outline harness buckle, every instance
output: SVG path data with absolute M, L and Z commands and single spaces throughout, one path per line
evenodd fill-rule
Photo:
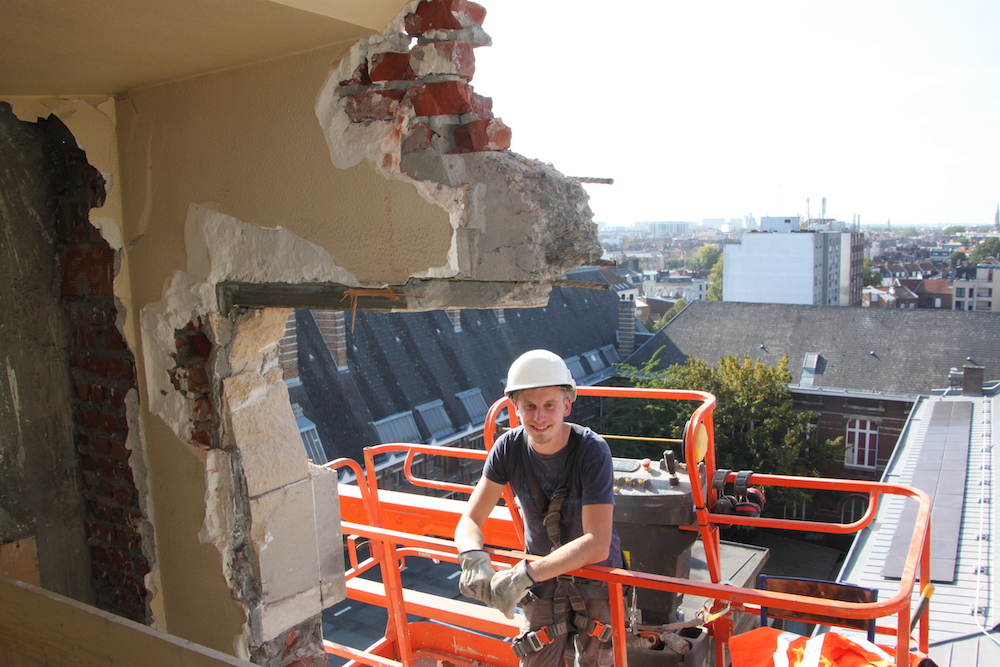
M 522 658 L 539 651 L 546 645 L 552 643 L 553 640 L 548 635 L 548 626 L 545 626 L 536 631 L 530 632 L 514 639 L 511 646 L 513 651 L 517 657 Z
M 586 634 L 595 638 L 604 643 L 611 642 L 613 635 L 613 631 L 610 624 L 604 624 L 592 619 L 588 619 Z

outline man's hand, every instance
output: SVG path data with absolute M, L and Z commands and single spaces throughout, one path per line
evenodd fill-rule
M 492 566 L 489 554 L 482 550 L 471 550 L 459 554 L 458 558 L 461 566 L 461 574 L 459 587 L 462 594 L 466 596 L 480 601 L 493 607 L 493 597 L 491 591 L 491 580 L 496 572 Z
M 522 560 L 512 568 L 498 572 L 493 576 L 490 585 L 492 596 L 492 605 L 510 619 L 514 618 L 513 610 L 530 588 L 535 583 L 526 570 L 526 561 Z

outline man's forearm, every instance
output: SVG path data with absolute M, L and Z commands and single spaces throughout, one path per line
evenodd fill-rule
M 466 516 L 462 516 L 456 526 L 455 537 L 456 546 L 459 553 L 466 551 L 482 549 L 484 545 L 484 536 L 482 531 L 478 524 L 470 517 Z
M 575 570 L 590 564 L 601 562 L 607 558 L 610 546 L 609 542 L 601 541 L 595 536 L 588 533 L 564 545 L 543 558 L 529 562 L 527 569 L 528 573 L 537 583 Z

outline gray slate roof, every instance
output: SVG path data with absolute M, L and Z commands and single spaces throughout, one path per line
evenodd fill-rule
M 708 301 L 693 302 L 625 361 L 632 366 L 641 366 L 663 347 L 660 357 L 663 367 L 684 362 L 691 356 L 714 364 L 722 355 L 747 356 L 773 364 L 786 354 L 793 383 L 799 383 L 806 354 L 820 355 L 812 386 L 920 394 L 949 386 L 949 370 L 968 364 L 967 358 L 984 367 L 985 381 L 1000 380 L 1000 313 L 787 305 Z
M 580 366 L 586 374 L 576 380 L 591 381 L 600 370 L 595 365 L 610 367 L 609 361 L 617 359 L 618 295 L 612 291 L 555 287 L 545 308 L 504 309 L 502 323 L 495 310 L 461 310 L 461 331 L 456 331 L 446 311 L 403 313 L 357 312 L 353 333 L 348 315 L 347 351 L 349 371 L 337 370 L 309 311 L 297 311 L 301 387 L 291 388 L 292 400 L 301 403 L 306 416 L 316 424 L 329 458 L 348 457 L 360 460 L 362 448 L 380 441 L 371 423 L 439 399 L 457 431 L 470 424 L 470 418 L 457 394 L 478 388 L 487 406 L 502 396 L 507 369 L 515 358 L 529 349 L 546 348 L 565 358 L 580 356 Z M 599 352 L 600 365 L 585 358 L 584 354 L 615 346 L 611 360 L 605 352 Z M 425 442 L 432 436 L 416 411 L 414 417 Z

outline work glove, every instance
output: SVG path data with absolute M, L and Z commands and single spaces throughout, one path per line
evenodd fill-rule
M 514 609 L 528 591 L 535 583 L 526 570 L 526 561 L 522 560 L 512 568 L 498 572 L 493 575 L 490 585 L 493 600 L 491 605 L 499 610 L 509 619 L 514 619 Z
M 459 586 L 460 591 L 463 595 L 480 601 L 490 606 L 493 605 L 490 583 L 496 571 L 492 566 L 489 554 L 483 550 L 472 550 L 457 554 L 461 568 L 461 574 Z

